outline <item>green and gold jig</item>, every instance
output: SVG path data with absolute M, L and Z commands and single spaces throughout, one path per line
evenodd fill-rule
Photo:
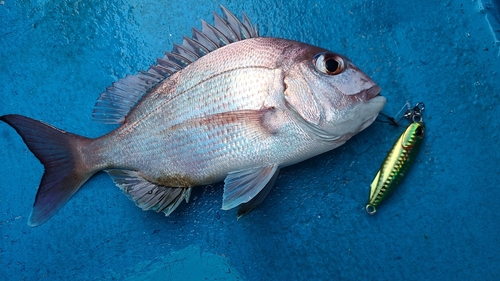
M 373 181 L 371 187 L 369 200 L 366 206 L 366 212 L 371 215 L 375 213 L 377 207 L 396 187 L 402 180 L 413 163 L 419 151 L 425 132 L 425 125 L 422 119 L 421 113 L 424 109 L 424 103 L 418 103 L 413 109 L 409 109 L 404 115 L 405 118 L 411 120 L 412 122 L 401 135 L 387 155 Z

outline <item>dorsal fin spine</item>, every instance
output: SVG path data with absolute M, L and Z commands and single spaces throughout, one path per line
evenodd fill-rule
M 240 40 L 238 36 L 229 23 L 229 22 L 219 16 L 217 13 L 213 12 L 214 20 L 214 27 L 224 33 L 229 41 L 229 43 L 235 42 Z
M 176 72 L 182 69 L 182 66 L 178 65 L 178 64 L 167 59 L 162 58 L 158 58 L 157 61 L 158 65 L 164 67 L 164 68 L 174 70 L 172 71 Z
M 142 71 L 135 75 L 128 75 L 124 78 L 114 83 L 101 94 L 94 107 L 93 116 L 94 120 L 105 123 L 123 123 L 127 115 L 144 96 L 160 82 L 188 65 L 203 56 L 223 46 L 245 39 L 259 37 L 258 33 L 257 26 L 254 27 L 244 12 L 242 22 L 231 12 L 221 5 L 222 13 L 222 17 L 214 12 L 214 25 L 211 25 L 202 20 L 202 31 L 192 28 L 192 38 L 184 37 L 182 45 L 175 44 L 171 52 L 166 52 L 164 58 L 157 58 L 157 64 L 152 66 L 146 71 Z
M 187 49 L 183 46 L 174 43 L 174 47 L 172 51 L 172 53 L 176 53 L 190 60 L 190 61 L 194 61 L 201 57 L 197 55 L 197 54 Z
M 221 47 L 229 44 L 230 42 L 228 38 L 222 34 L 222 32 L 217 29 L 213 26 L 209 24 L 202 20 L 202 32 L 208 36 L 218 47 Z
M 179 54 L 168 52 L 166 52 L 165 55 L 164 59 L 167 60 L 169 60 L 176 63 L 178 65 L 182 67 L 180 68 L 183 68 L 190 64 L 191 62 L 190 60 L 184 57 Z
M 161 75 L 164 77 L 168 77 L 174 73 L 176 72 L 174 71 L 172 71 L 160 65 L 154 65 L 153 67 L 152 65 L 148 71 L 148 72 L 153 73 L 157 73 L 155 74 Z
M 184 39 L 183 42 L 182 46 L 186 47 L 185 48 L 190 50 L 197 54 L 200 58 L 201 57 L 209 53 L 209 50 L 198 42 L 190 38 L 184 36 L 183 39 Z
M 248 37 L 244 39 L 259 37 L 258 32 L 257 25 L 253 26 L 250 20 L 244 12 L 242 12 L 243 21 L 242 24 L 246 27 L 246 31 L 249 33 Z
M 222 9 L 224 18 L 228 23 L 231 28 L 238 36 L 238 40 L 242 40 L 246 38 L 249 38 L 249 32 L 239 19 L 222 5 L 220 5 L 221 9 Z
M 195 28 L 192 28 L 192 34 L 193 40 L 195 40 L 197 41 L 204 46 L 211 52 L 218 48 L 217 43 L 212 41 L 207 35 Z

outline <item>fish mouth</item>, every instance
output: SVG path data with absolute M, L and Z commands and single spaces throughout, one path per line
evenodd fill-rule
M 377 85 L 375 85 L 370 88 L 361 92 L 358 94 L 358 98 L 363 101 L 367 101 L 376 97 L 377 96 L 379 96 L 382 89 Z
M 366 115 L 366 119 L 362 122 L 355 134 L 356 134 L 365 129 L 374 122 L 380 111 L 382 110 L 386 103 L 386 98 L 380 94 L 382 89 L 377 85 L 375 85 L 370 88 L 361 92 L 360 93 L 358 98 L 361 100 L 364 108 L 363 111 Z
M 375 120 L 378 114 L 376 115 L 371 117 L 363 122 L 360 126 L 355 133 L 356 134 L 364 130 L 372 124 Z

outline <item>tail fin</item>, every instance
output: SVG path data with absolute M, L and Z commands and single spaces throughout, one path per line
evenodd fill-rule
M 94 172 L 85 167 L 79 151 L 79 148 L 89 143 L 90 139 L 65 132 L 39 121 L 18 115 L 3 115 L 0 119 L 14 128 L 22 138 L 26 145 L 45 167 L 45 171 L 38 189 L 33 209 L 27 225 L 34 227 L 40 225 L 45 222 L 51 217 L 60 209 Z

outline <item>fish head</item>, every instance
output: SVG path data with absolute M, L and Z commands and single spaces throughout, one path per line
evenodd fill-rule
M 336 142 L 341 144 L 354 135 L 369 126 L 386 104 L 386 99 L 379 95 L 381 88 L 367 75 L 357 67 L 345 56 L 312 46 L 303 44 L 290 49 L 287 71 L 284 78 L 285 92 L 285 104 L 294 114 L 299 121 L 317 137 L 323 140 Z

